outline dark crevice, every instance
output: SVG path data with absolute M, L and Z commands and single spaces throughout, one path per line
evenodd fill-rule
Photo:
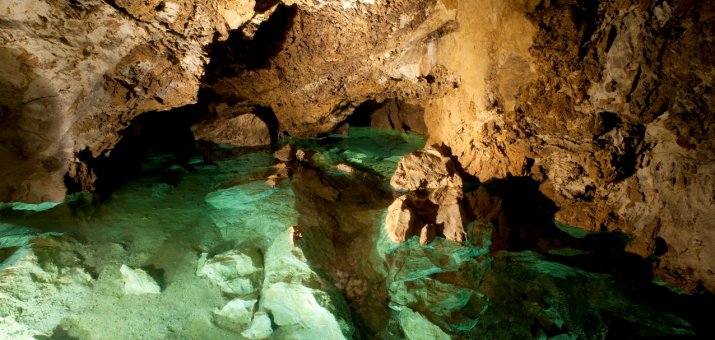
M 256 3 L 254 7 L 254 11 L 257 13 L 263 13 L 270 9 L 277 4 L 281 2 L 281 0 L 258 0 L 260 1 L 256 1 Z
M 199 109 L 197 105 L 190 105 L 169 111 L 144 113 L 132 120 L 131 124 L 121 132 L 121 139 L 110 152 L 108 156 L 102 155 L 93 161 L 92 168 L 97 177 L 95 188 L 100 195 L 107 195 L 127 180 L 144 173 L 162 174 L 162 180 L 174 186 L 180 178 L 176 174 L 170 173 L 165 170 L 171 164 L 157 164 L 158 168 L 147 167 L 146 163 L 152 160 L 187 166 L 191 157 L 195 155 L 197 151 L 190 128 L 203 114 L 204 110 Z
M 287 38 L 288 33 L 294 22 L 298 9 L 297 5 L 288 6 L 279 4 L 269 18 L 260 25 L 254 35 L 250 37 L 245 35 L 242 28 L 232 31 L 226 41 L 214 41 L 207 49 L 211 62 L 207 67 L 204 83 L 211 83 L 217 79 L 235 75 L 244 70 L 266 69 L 270 64 L 271 59 L 277 55 L 282 50 Z
M 653 256 L 645 258 L 626 251 L 626 247 L 630 240 L 627 235 L 619 232 L 603 232 L 591 233 L 581 238 L 575 238 L 556 227 L 553 219 L 557 208 L 554 203 L 538 191 L 538 183 L 529 178 L 511 178 L 497 180 L 484 184 L 491 195 L 501 198 L 503 217 L 494 228 L 492 252 L 500 250 L 519 251 L 533 251 L 542 255 L 547 260 L 594 273 L 606 274 L 625 288 L 627 293 L 639 303 L 668 311 L 691 322 L 697 338 L 708 339 L 713 338 L 714 332 L 709 315 L 699 311 L 712 309 L 715 304 L 715 296 L 703 290 L 693 295 L 678 294 L 666 287 L 654 283 L 654 269 L 658 263 L 657 257 L 669 251 L 666 241 L 658 236 L 655 240 L 656 245 Z M 635 338 L 651 338 L 644 335 L 648 328 L 633 322 L 619 314 L 614 314 L 607 321 L 609 325 L 608 338 L 616 339 L 631 334 Z M 578 254 L 560 254 L 551 250 L 576 249 Z
M 598 12 L 599 2 L 594 0 L 587 0 L 571 6 L 572 16 L 573 20 L 576 24 L 577 28 L 581 30 L 581 40 L 579 46 L 579 58 L 583 59 L 589 51 L 592 37 L 598 26 Z
M 274 112 L 270 107 L 262 106 L 256 106 L 253 112 L 256 116 L 264 122 L 268 128 L 270 136 L 271 145 L 276 145 L 281 137 L 279 133 L 279 122 Z
M 424 120 L 424 109 L 420 106 L 407 103 L 398 99 L 390 99 L 380 102 L 373 100 L 368 100 L 360 104 L 354 109 L 352 114 L 335 129 L 337 132 L 347 126 L 358 127 L 374 127 L 378 128 L 396 130 L 404 132 L 413 132 L 427 136 L 427 129 Z
M 606 47 L 604 52 L 607 53 L 609 52 L 614 42 L 617 35 L 617 30 L 615 26 L 611 26 L 607 39 Z

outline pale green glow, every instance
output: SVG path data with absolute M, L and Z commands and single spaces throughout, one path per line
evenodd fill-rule
M 96 202 L 91 194 L 77 194 L 49 210 L 25 213 L 0 209 L 0 250 L 8 252 L 0 269 L 0 338 L 27 338 L 57 334 L 85 339 L 170 338 L 203 339 L 347 339 L 365 337 L 392 339 L 506 338 L 541 339 L 597 338 L 608 332 L 613 320 L 634 325 L 642 334 L 662 336 L 692 334 L 692 327 L 680 317 L 634 299 L 627 287 L 609 275 L 594 273 L 549 261 L 535 252 L 489 252 L 492 233 L 497 232 L 491 225 L 474 223 L 468 225 L 469 242 L 462 245 L 440 238 L 422 247 L 415 236 L 401 245 L 388 241 L 383 226 L 389 192 L 383 206 L 351 206 L 353 210 L 341 211 L 341 196 L 332 201 L 312 201 L 319 208 L 352 223 L 342 223 L 348 230 L 333 230 L 332 219 L 317 220 L 316 226 L 296 226 L 307 218 L 295 209 L 308 198 L 287 179 L 273 189 L 264 183 L 275 162 L 270 152 L 256 152 L 203 164 L 197 157 L 192 162 L 195 172 L 189 172 L 166 156 L 155 156 L 144 167 L 183 172 L 183 181 L 171 185 L 152 175 L 138 178 L 117 190 L 107 202 Z M 293 139 L 284 141 L 317 152 L 310 167 L 321 180 L 339 178 L 336 184 L 376 177 L 374 191 L 385 187 L 401 156 L 425 146 L 423 137 L 365 128 L 351 128 L 349 136 L 339 135 L 321 139 Z M 381 318 L 380 329 L 368 330 L 360 318 Z M 584 254 L 580 249 L 554 249 L 551 254 L 568 256 Z M 339 163 L 349 164 L 365 177 L 336 170 Z M 588 233 L 556 224 L 576 237 L 585 237 Z M 126 283 L 144 287 L 127 295 Z M 349 258 L 335 261 L 340 252 Z
M 40 212 L 52 209 L 62 202 L 44 202 L 36 204 L 32 204 L 20 202 L 10 202 L 8 203 L 4 202 L 0 202 L 0 210 L 5 209 L 9 209 L 21 211 L 27 211 Z

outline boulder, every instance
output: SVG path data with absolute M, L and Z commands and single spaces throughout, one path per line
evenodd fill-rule
M 241 333 L 242 336 L 253 340 L 265 339 L 271 336 L 273 332 L 270 317 L 264 312 L 258 312 L 254 314 L 254 315 L 249 328 L 242 332 Z
M 336 165 L 336 169 L 342 172 L 347 173 L 352 173 L 354 172 L 354 168 L 353 167 L 349 165 L 344 163 L 339 163 L 341 164 Z
M 415 191 L 422 190 L 433 191 L 437 189 L 450 188 L 461 191 L 463 184 L 461 177 L 458 175 L 454 161 L 433 146 L 427 146 L 421 151 L 413 152 L 403 157 L 399 162 L 394 174 L 391 179 L 390 184 L 395 190 L 402 191 Z
M 254 114 L 250 113 L 246 113 L 235 116 L 218 115 L 201 121 L 193 125 L 191 129 L 194 135 L 195 139 L 213 142 L 219 144 L 227 144 L 242 147 L 252 147 L 269 145 L 271 141 L 270 133 L 268 127 L 264 121 Z
M 290 162 L 296 159 L 297 148 L 293 145 L 291 144 L 287 144 L 280 149 L 274 152 L 274 157 L 278 160 L 282 162 Z
M 393 242 L 398 243 L 405 242 L 413 233 L 413 228 L 411 224 L 413 220 L 413 214 L 409 208 L 408 209 L 405 203 L 407 198 L 406 194 L 396 199 L 388 208 L 387 216 L 385 222 L 385 226 L 389 239 Z
M 262 307 L 271 314 L 276 325 L 284 329 L 286 335 L 290 334 L 291 338 L 306 339 L 345 339 L 338 321 L 332 313 L 318 303 L 312 289 L 299 284 L 280 282 L 272 285 L 263 291 Z
M 263 263 L 257 251 L 253 251 L 249 253 L 243 253 L 237 250 L 233 250 L 217 255 L 209 260 L 204 252 L 199 260 L 197 275 L 208 278 L 213 283 L 219 287 L 226 294 L 232 296 L 251 296 L 257 293 L 260 288 L 263 274 Z
M 423 151 L 412 152 L 399 160 L 397 169 L 391 179 L 390 183 L 393 188 L 406 194 L 396 199 L 388 209 L 385 225 L 389 239 L 395 243 L 404 242 L 411 236 L 417 233 L 420 237 L 420 244 L 425 245 L 431 241 L 437 235 L 443 236 L 449 240 L 462 243 L 467 237 L 466 227 L 468 223 L 467 211 L 463 202 L 463 182 L 452 159 L 435 147 L 426 147 Z
M 215 324 L 225 329 L 236 332 L 240 332 L 247 329 L 252 320 L 253 312 L 257 300 L 250 300 L 234 299 L 227 303 L 222 309 L 218 310 L 218 309 L 213 312 L 213 319 Z
M 399 315 L 399 323 L 407 339 L 412 340 L 447 340 L 451 337 L 441 329 L 419 313 L 413 311 L 408 308 L 404 308 Z
M 161 293 L 161 289 L 154 279 L 144 271 L 141 269 L 133 269 L 123 264 L 120 269 L 121 274 L 124 285 L 123 292 L 127 295 L 157 294 Z

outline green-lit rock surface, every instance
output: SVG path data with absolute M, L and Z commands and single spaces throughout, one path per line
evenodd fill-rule
M 86 193 L 71 195 L 64 204 L 31 208 L 6 204 L 0 209 L 0 338 L 159 339 L 488 339 L 572 338 L 585 339 L 690 336 L 697 331 L 684 311 L 651 299 L 655 296 L 671 299 L 676 295 L 657 285 L 644 296 L 627 280 L 600 267 L 577 266 L 602 254 L 584 246 L 594 235 L 574 234 L 578 239 L 540 254 L 524 250 L 489 252 L 496 229 L 489 220 L 467 225 L 468 240 L 459 244 L 440 237 L 422 247 L 417 235 L 398 245 L 389 240 L 383 228 L 388 207 L 395 197 L 388 184 L 401 156 L 424 147 L 424 139 L 415 135 L 370 129 L 351 129 L 349 134 L 309 140 L 283 140 L 312 156 L 309 160 L 288 162 L 293 176 L 269 186 L 265 179 L 277 171 L 271 150 L 243 154 L 224 147 L 182 163 L 167 155 L 152 157 L 144 167 L 150 171 L 102 198 Z

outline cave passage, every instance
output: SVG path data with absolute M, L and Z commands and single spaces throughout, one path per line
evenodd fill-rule
M 215 145 L 201 153 L 189 147 L 185 133 L 192 114 L 183 117 L 173 114 L 175 133 L 155 135 L 168 128 L 164 119 L 169 113 L 148 113 L 131 127 L 113 162 L 134 162 L 137 171 L 116 184 L 106 200 L 84 193 L 71 194 L 66 202 L 44 211 L 0 209 L 2 269 L 13 268 L 12 272 L 3 271 L 0 288 L 11 294 L 20 290 L 36 297 L 29 302 L 12 295 L 5 300 L 4 309 L 23 308 L 25 321 L 49 337 L 63 336 L 112 338 L 116 331 L 130 337 L 160 338 L 168 336 L 222 338 L 240 335 L 247 338 L 282 337 L 288 334 L 309 338 L 399 338 L 435 334 L 437 338 L 495 336 L 499 334 L 526 338 L 571 334 L 588 337 L 603 331 L 635 337 L 692 335 L 705 321 L 686 307 L 695 302 L 706 307 L 708 299 L 692 300 L 652 283 L 649 270 L 632 272 L 645 263 L 624 259 L 623 243 L 607 234 L 572 236 L 554 227 L 552 203 L 540 196 L 533 183 L 517 179 L 485 184 L 489 191 L 501 198 L 511 231 L 471 224 L 468 242 L 461 244 L 438 238 L 425 247 L 414 236 L 401 245 L 389 242 L 385 233 L 384 216 L 394 194 L 388 182 L 403 155 L 424 147 L 425 139 L 417 134 L 352 125 L 346 133 L 315 139 L 283 138 L 273 150 L 299 149 L 311 159 L 279 161 L 269 150 L 237 152 Z M 270 186 L 265 179 L 288 170 L 290 175 Z M 503 327 L 503 315 L 512 315 L 508 330 Z M 65 309 L 60 301 L 73 307 Z
M 0 36 L 26 46 L 0 47 L 0 200 L 21 199 L 43 203 L 0 202 L 0 339 L 411 339 L 715 339 L 711 315 L 715 299 L 702 285 L 687 293 L 663 281 L 692 283 L 705 261 L 673 262 L 678 237 L 710 227 L 667 229 L 682 220 L 703 221 L 708 212 L 672 214 L 680 197 L 707 207 L 709 190 L 690 190 L 694 183 L 712 183 L 712 139 L 707 139 L 710 121 L 712 73 L 689 71 L 712 62 L 711 17 L 694 1 L 599 1 L 353 0 L 330 1 L 75 1 L 13 2 L 0 22 Z M 642 207 L 642 215 L 617 216 L 620 204 Z M 558 221 L 568 213 L 573 221 L 593 223 L 589 230 Z M 634 236 L 643 237 L 641 256 L 630 252 Z M 653 217 L 653 225 L 617 223 Z

